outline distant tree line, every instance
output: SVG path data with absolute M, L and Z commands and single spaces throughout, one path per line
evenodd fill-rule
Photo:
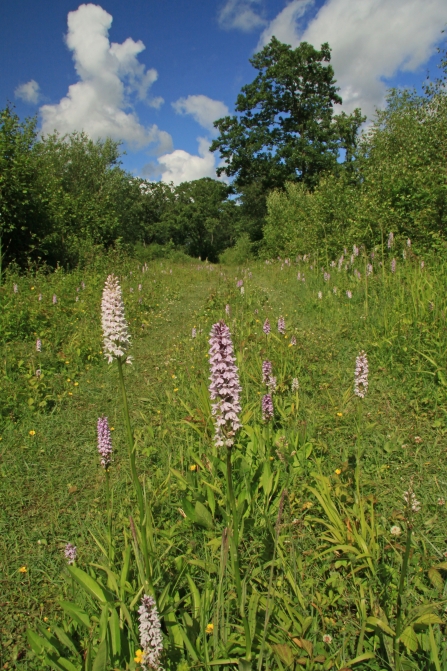
M 106 139 L 94 142 L 81 132 L 39 138 L 36 117 L 21 121 L 9 104 L 0 114 L 0 254 L 3 264 L 14 261 L 22 266 L 34 261 L 74 266 L 89 258 L 93 250 L 120 245 L 132 250 L 176 249 L 195 257 L 216 261 L 223 251 L 244 239 L 241 249 L 262 255 L 305 253 L 318 248 L 334 254 L 350 241 L 374 246 L 388 230 L 417 240 L 420 245 L 442 244 L 446 237 L 447 200 L 447 101 L 444 78 L 424 87 L 424 97 L 406 91 L 390 90 L 386 109 L 378 112 L 369 133 L 358 134 L 365 117 L 358 108 L 350 115 L 334 113 L 334 105 L 342 104 L 330 62 L 330 48 L 326 42 L 319 51 L 304 41 L 295 49 L 274 39 L 250 60 L 258 73 L 253 82 L 243 87 L 236 101 L 236 114 L 219 119 L 214 124 L 220 134 L 210 147 L 225 161 L 216 172 L 232 180 L 231 186 L 210 177 L 175 185 L 135 178 L 121 167 L 119 143 Z M 447 72 L 446 58 L 440 66 Z

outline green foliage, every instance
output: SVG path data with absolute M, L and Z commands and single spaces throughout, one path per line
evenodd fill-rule
M 312 193 L 303 185 L 288 183 L 285 191 L 276 191 L 270 194 L 267 201 L 268 212 L 264 232 L 264 254 L 272 256 L 301 254 L 316 250 L 332 259 L 345 246 L 364 244 L 370 248 L 382 243 L 390 230 L 402 240 L 410 238 L 416 249 L 443 248 L 445 244 L 447 196 L 443 158 L 447 150 L 447 94 L 444 90 L 433 91 L 425 98 L 410 92 L 391 89 L 387 97 L 387 108 L 378 112 L 370 130 L 361 137 L 352 170 L 341 169 L 322 179 Z
M 213 668 L 307 668 L 315 671 L 350 668 L 366 671 L 397 670 L 396 643 L 403 669 L 430 671 L 445 668 L 445 526 L 446 522 L 444 448 L 447 425 L 444 324 L 446 268 L 439 260 L 426 258 L 425 269 L 410 251 L 393 274 L 375 258 L 367 285 L 353 271 L 363 270 L 363 257 L 325 282 L 316 260 L 290 265 L 249 263 L 251 272 L 240 268 L 246 293 L 238 291 L 233 270 L 203 264 L 177 265 L 158 261 L 143 267 L 117 255 L 109 261 L 121 277 L 133 344 L 134 363 L 124 371 L 135 440 L 131 458 L 125 440 L 116 367 L 102 363 L 99 306 L 106 266 L 74 276 L 65 298 L 60 291 L 65 273 L 55 274 L 61 299 L 54 308 L 72 309 L 72 290 L 83 275 L 87 288 L 79 292 L 90 321 L 67 323 L 67 334 L 82 342 L 88 329 L 99 356 L 89 371 L 80 370 L 56 412 L 21 410 L 19 420 L 2 428 L 0 485 L 6 506 L 1 518 L 1 567 L 6 593 L 4 612 L 5 645 L 0 660 L 31 671 L 51 668 L 137 668 L 138 610 L 142 592 L 153 588 L 163 623 L 164 667 L 169 671 L 197 666 Z M 235 503 L 228 499 L 228 453 L 213 446 L 213 421 L 208 390 L 208 335 L 211 325 L 224 316 L 227 303 L 241 382 L 242 425 L 230 455 Z M 104 473 L 98 466 L 95 432 L 98 415 L 113 417 L 114 458 L 110 472 L 110 497 L 104 495 Z M 264 359 L 271 359 L 276 380 L 273 423 L 262 422 L 260 399 L 266 390 L 260 367 Z M 353 395 L 354 356 L 365 347 L 370 363 L 370 386 L 365 400 Z M 18 294 L 7 283 L 18 310 L 36 311 L 34 290 L 17 277 Z M 411 477 L 422 511 L 409 518 L 402 497 Z M 59 575 L 66 541 L 78 545 L 78 564 Z M 36 358 L 33 332 L 21 354 L 26 366 Z M 130 482 L 132 458 L 138 474 L 143 512 Z M 279 335 L 273 325 L 281 314 L 286 320 L 286 338 Z M 26 651 L 20 633 L 25 623 L 34 655 Z M 399 627 L 397 606 L 402 574 L 405 578 Z M 44 347 L 47 369 L 58 353 Z M 267 316 L 273 327 L 269 338 L 261 330 Z M 404 541 L 407 522 L 414 526 L 409 545 Z M 52 326 L 55 333 L 64 322 L 60 311 Z M 299 378 L 299 389 L 291 390 L 293 378 Z M 297 282 L 297 271 L 306 276 L 306 282 Z
M 239 237 L 234 246 L 225 250 L 219 257 L 219 262 L 228 265 L 242 265 L 252 259 L 252 246 L 248 234 L 246 233 Z
M 158 224 L 153 228 L 153 240 L 162 244 L 172 240 L 175 245 L 181 247 L 191 256 L 216 261 L 220 253 L 233 242 L 237 208 L 234 202 L 227 199 L 231 189 L 221 182 L 207 177 L 189 182 L 184 182 L 176 188 L 171 201 L 170 207 L 165 209 Z
M 39 167 L 37 186 L 46 196 L 47 215 L 52 223 L 51 231 L 40 239 L 40 245 L 49 262 L 76 265 L 82 258 L 82 250 L 97 245 L 107 248 L 119 237 L 125 242 L 133 242 L 137 236 L 136 205 L 140 196 L 138 186 L 118 165 L 119 158 L 118 143 L 109 140 L 93 142 L 83 133 L 74 133 L 62 138 L 57 135 L 48 136 L 34 146 L 35 160 Z
M 38 244 L 42 226 L 46 226 L 45 215 L 42 205 L 42 199 L 36 184 L 36 168 L 32 150 L 36 137 L 36 119 L 27 119 L 22 123 L 9 106 L 0 112 L 0 235 L 1 241 L 0 258 L 9 261 L 14 258 L 23 261 L 29 249 L 34 247 Z
M 240 187 L 256 182 L 261 182 L 265 193 L 269 189 L 281 187 L 289 180 L 302 181 L 310 189 L 317 184 L 321 174 L 335 170 L 339 149 L 346 149 L 348 162 L 352 157 L 356 144 L 356 133 L 364 119 L 358 109 L 348 117 L 344 113 L 333 119 L 333 105 L 343 102 L 336 92 L 333 68 L 322 64 L 330 62 L 330 49 L 328 43 L 322 44 L 320 52 L 304 41 L 295 50 L 273 37 L 269 43 L 249 61 L 260 72 L 252 83 L 244 86 L 237 99 L 236 110 L 241 116 L 225 117 L 214 122 L 221 135 L 211 144 L 210 151 L 219 150 L 227 165 L 217 169 L 217 173 L 235 177 L 235 186 Z

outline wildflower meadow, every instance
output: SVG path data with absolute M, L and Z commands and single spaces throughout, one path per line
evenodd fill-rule
M 333 259 L 309 255 L 253 261 L 247 267 L 160 259 L 144 264 L 119 251 L 102 255 L 85 270 L 5 272 L 0 290 L 2 335 L 0 475 L 1 516 L 0 553 L 0 669 L 91 671 L 222 669 L 226 670 L 447 671 L 447 395 L 446 266 L 439 257 L 416 254 L 408 242 L 390 235 L 380 249 L 345 248 Z

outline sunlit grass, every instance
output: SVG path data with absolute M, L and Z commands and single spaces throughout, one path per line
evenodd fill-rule
M 2 383 L 3 418 L 0 468 L 3 506 L 0 548 L 5 621 L 1 662 L 29 669 L 40 668 L 26 651 L 25 628 L 37 620 L 59 621 L 58 596 L 73 589 L 63 576 L 65 542 L 77 544 L 80 567 L 100 556 L 91 533 L 100 538 L 106 526 L 104 483 L 96 450 L 96 421 L 100 415 L 108 415 L 115 449 L 111 478 L 117 549 L 122 545 L 122 531 L 135 511 L 116 370 L 103 362 L 99 306 L 104 279 L 110 269 L 120 276 L 133 343 L 133 363 L 125 374 L 137 446 L 137 468 L 145 480 L 167 576 L 185 564 L 201 590 L 217 579 L 212 566 L 219 572 L 223 481 L 215 448 L 208 390 L 208 339 L 212 323 L 225 318 L 233 337 L 242 386 L 243 430 L 239 433 L 233 461 L 240 494 L 250 491 L 252 509 L 245 523 L 244 567 L 260 596 L 258 625 L 262 634 L 267 593 L 275 592 L 268 619 L 267 656 L 271 668 L 287 668 L 287 660 L 323 658 L 307 668 L 337 668 L 374 647 L 374 631 L 361 624 L 362 590 L 369 589 L 367 616 L 378 603 L 393 609 L 403 548 L 391 527 L 405 528 L 402 495 L 411 481 L 423 508 L 416 521 L 408 597 L 412 605 L 441 598 L 444 588 L 430 570 L 445 559 L 447 476 L 445 453 L 447 423 L 445 271 L 443 265 L 410 258 L 398 262 L 395 274 L 376 266 L 366 285 L 362 264 L 357 265 L 361 276 L 331 267 L 329 280 L 313 262 L 252 264 L 249 269 L 152 264 L 144 274 L 136 262 L 123 259 L 97 269 L 65 275 L 8 278 L 3 290 L 4 373 Z M 261 399 L 266 390 L 261 369 L 264 359 L 270 359 L 277 382 L 273 396 L 274 422 L 262 423 Z M 353 557 L 327 548 L 358 542 L 352 530 L 357 530 L 368 545 L 372 564 L 353 572 Z M 355 360 L 361 349 L 367 352 L 370 370 L 368 395 L 362 400 L 353 395 Z M 212 530 L 182 516 L 186 499 L 204 504 L 214 519 Z M 288 640 L 287 631 L 313 643 L 313 653 Z M 328 520 L 335 500 L 334 530 L 323 528 L 321 520 Z M 380 663 L 369 658 L 355 668 L 381 669 Z M 271 536 L 286 488 L 277 535 Z M 273 546 L 280 557 L 270 580 Z M 273 331 L 267 337 L 261 328 L 268 317 Z M 285 319 L 285 335 L 278 334 L 277 320 Z M 42 339 L 42 353 L 36 353 L 35 338 Z M 292 379 L 299 380 L 299 390 L 291 392 Z M 236 284 L 243 278 L 244 295 Z M 44 372 L 35 383 L 37 367 Z M 47 299 L 39 302 L 37 290 Z

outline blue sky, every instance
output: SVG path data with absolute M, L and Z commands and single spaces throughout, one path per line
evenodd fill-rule
M 303 39 L 318 47 L 327 40 L 332 48 L 332 64 L 344 104 L 334 110 L 350 112 L 358 105 L 371 121 L 375 107 L 383 107 L 386 89 L 392 86 L 414 86 L 419 92 L 429 69 L 432 80 L 439 76 L 437 46 L 445 46 L 445 35 L 440 34 L 447 23 L 446 0 L 162 0 L 105 0 L 99 4 L 81 4 L 64 0 L 18 0 L 0 5 L 0 104 L 3 108 L 9 99 L 21 118 L 38 114 L 40 128 L 44 134 L 57 129 L 61 134 L 83 129 L 94 139 L 108 135 L 124 141 L 123 167 L 136 175 L 155 180 L 180 182 L 214 175 L 220 157 L 207 151 L 215 134 L 211 121 L 233 111 L 240 88 L 257 76 L 248 59 L 274 36 L 296 48 Z

